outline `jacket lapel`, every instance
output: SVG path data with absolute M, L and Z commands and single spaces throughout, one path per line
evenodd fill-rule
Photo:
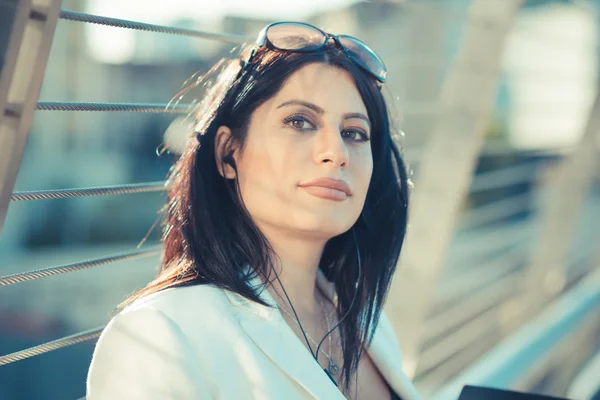
M 420 398 L 413 385 L 403 371 L 401 355 L 398 359 L 390 355 L 395 353 L 390 351 L 390 346 L 395 346 L 396 337 L 389 338 L 385 336 L 382 327 L 385 324 L 389 325 L 386 315 L 382 313 L 380 320 L 379 326 L 376 331 L 370 346 L 367 349 L 368 354 L 383 377 L 392 389 L 404 400 L 419 400 Z M 337 306 L 337 296 L 333 284 L 327 280 L 323 272 L 319 269 L 317 275 L 317 284 L 324 294 Z M 390 326 L 389 332 L 394 333 Z
M 260 297 L 267 303 L 275 307 L 269 308 L 253 302 L 233 292 L 225 291 L 226 295 L 232 303 L 250 312 L 239 314 L 241 326 L 255 344 L 276 364 L 316 399 L 346 399 L 332 382 L 285 321 L 278 309 L 274 300 L 267 290 L 263 290 Z M 394 344 L 395 338 L 387 338 L 379 326 L 367 351 L 379 371 L 390 386 L 404 400 L 420 400 L 419 396 L 402 369 L 402 360 L 390 356 L 389 346 Z M 334 287 L 319 269 L 317 277 L 317 285 L 335 305 L 337 301 Z M 251 284 L 258 288 L 262 283 L 258 277 Z M 379 324 L 388 323 L 383 313 Z
M 239 314 L 240 324 L 242 328 L 253 342 L 279 367 L 316 399 L 322 399 L 345 400 L 344 396 L 332 382 L 285 321 L 277 308 L 268 308 L 252 302 L 237 294 L 227 291 L 225 292 L 232 303 L 240 306 L 250 312 Z M 263 290 L 260 297 L 269 304 L 274 305 L 274 300 L 267 291 Z
M 390 354 L 395 354 L 388 349 L 394 344 L 395 338 L 386 338 L 382 329 L 378 328 L 367 351 L 369 355 L 383 377 L 394 391 L 404 400 L 419 400 L 420 398 L 413 385 L 403 371 L 401 358 L 390 357 Z M 387 317 L 382 313 L 379 326 L 383 324 L 388 322 L 383 320 Z
M 242 327 L 248 335 L 268 357 L 316 399 L 344 399 L 342 394 L 327 376 L 287 325 L 283 327 L 278 323 L 270 324 L 261 323 L 250 319 L 245 319 L 240 322 Z

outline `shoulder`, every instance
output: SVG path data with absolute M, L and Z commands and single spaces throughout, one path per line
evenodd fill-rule
M 198 362 L 190 353 L 196 343 L 192 343 L 190 334 L 186 331 L 184 315 L 201 322 L 206 332 L 211 325 L 201 318 L 188 315 L 195 310 L 199 313 L 202 307 L 192 301 L 210 301 L 214 304 L 224 303 L 215 288 L 187 287 L 166 290 L 138 300 L 111 319 L 98 339 L 88 373 L 87 384 L 89 398 L 100 399 L 125 398 L 137 399 L 180 398 L 209 398 L 205 380 L 199 373 Z M 207 313 L 210 319 L 211 311 Z
M 380 334 L 382 336 L 389 347 L 388 348 L 396 354 L 397 359 L 402 360 L 402 354 L 401 349 L 396 333 L 393 328 L 384 310 L 383 312 L 382 310 L 379 320 L 377 328 L 377 334 Z
M 192 286 L 169 288 L 147 296 L 138 300 L 127 307 L 113 319 L 122 323 L 134 325 L 139 329 L 146 326 L 146 321 L 152 326 L 152 320 L 159 319 L 163 320 L 180 334 L 183 338 L 197 340 L 202 336 L 208 335 L 212 332 L 217 332 L 226 325 L 235 322 L 235 310 L 230 300 L 226 290 L 210 285 L 196 285 Z
M 142 297 L 126 307 L 111 319 L 103 331 L 99 340 L 99 344 L 106 342 L 109 337 L 135 336 L 146 335 L 151 336 L 153 341 L 160 341 L 177 339 L 186 343 L 188 337 L 194 337 L 189 333 L 192 329 L 196 335 L 199 331 L 206 331 L 215 326 L 216 319 L 222 321 L 227 318 L 227 310 L 231 305 L 224 290 L 208 285 L 195 285 L 197 286 L 176 287 L 167 289 Z
M 137 300 L 124 309 L 119 315 L 124 315 L 137 312 L 144 309 L 155 309 L 176 322 L 190 317 L 192 313 L 202 313 L 203 316 L 207 317 L 219 310 L 228 307 L 229 303 L 228 298 L 224 290 L 211 285 L 193 285 L 189 286 L 177 287 L 165 289 L 149 295 Z

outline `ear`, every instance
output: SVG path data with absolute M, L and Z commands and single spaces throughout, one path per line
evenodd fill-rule
M 219 173 L 226 179 L 235 179 L 236 175 L 236 172 L 231 163 L 236 161 L 233 158 L 235 149 L 233 147 L 233 139 L 230 128 L 226 126 L 220 126 L 217 130 L 215 138 L 215 159 Z M 232 159 L 228 159 L 228 155 L 232 155 Z

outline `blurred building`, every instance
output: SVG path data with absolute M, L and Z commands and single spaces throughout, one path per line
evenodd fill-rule
M 535 1 L 523 9 L 508 44 L 498 102 L 490 131 L 499 142 L 525 150 L 553 150 L 567 147 L 580 137 L 597 76 L 598 40 L 597 16 L 586 6 L 563 3 Z M 467 0 L 452 0 L 441 2 L 381 2 L 355 3 L 345 8 L 312 16 L 307 21 L 332 32 L 342 32 L 361 38 L 383 57 L 390 71 L 386 88 L 397 127 L 407 133 L 400 144 L 410 152 L 422 148 L 433 125 L 438 108 L 437 97 L 459 43 L 466 21 Z M 206 69 L 230 50 L 231 45 L 209 40 L 103 27 L 107 32 L 118 32 L 120 47 L 102 56 L 105 62 L 99 62 L 90 51 L 105 52 L 81 23 L 61 21 L 58 25 L 40 100 L 148 103 L 168 103 L 189 77 Z M 175 116 L 155 114 L 74 112 L 37 112 L 15 189 L 24 190 L 107 185 L 164 179 L 171 160 L 168 156 L 157 157 L 164 133 Z M 47 245 L 134 240 L 142 237 L 150 226 L 163 199 L 159 194 L 38 202 L 35 208 L 11 203 L 0 249 L 14 249 Z M 170 24 L 185 28 L 232 33 L 254 37 L 261 28 L 271 21 L 232 17 L 226 17 L 209 25 L 183 18 Z M 85 11 L 85 3 L 74 0 L 62 4 L 65 9 Z M 151 206 L 142 209 L 134 205 L 143 196 Z M 182 102 L 195 100 L 189 97 Z
M 586 6 L 562 3 L 536 1 L 523 9 L 508 45 L 497 105 L 490 132 L 505 144 L 526 150 L 543 148 L 549 150 L 561 149 L 580 137 L 598 72 L 597 16 Z M 467 0 L 453 0 L 441 2 L 411 2 L 394 4 L 386 2 L 356 3 L 345 8 L 312 16 L 307 21 L 331 32 L 342 32 L 361 38 L 383 57 L 390 71 L 386 88 L 393 114 L 400 116 L 395 125 L 407 133 L 400 144 L 409 151 L 422 148 L 433 125 L 437 109 L 437 96 L 459 44 L 466 20 Z M 24 190 L 97 186 L 163 180 L 173 159 L 167 155 L 157 156 L 162 147 L 163 135 L 176 116 L 169 115 L 132 113 L 41 112 L 36 114 L 15 189 Z M 94 56 L 85 24 L 60 20 L 57 28 L 40 100 L 147 103 L 168 103 L 186 83 L 186 79 L 207 70 L 215 61 L 227 55 L 232 46 L 215 41 L 129 30 L 121 50 L 116 50 L 112 61 L 99 62 Z M 164 195 L 148 194 L 43 201 L 10 205 L 0 249 L 5 254 L 42 246 L 135 242 L 141 240 L 151 227 L 164 200 Z M 231 33 L 253 37 L 270 21 L 228 16 L 208 27 L 183 18 L 170 24 L 185 28 Z M 85 11 L 84 2 L 64 2 L 63 8 Z M 193 102 L 195 92 L 181 101 Z M 156 239 L 159 231 L 155 229 L 152 238 Z
M 593 8 L 579 4 L 535 0 L 526 2 L 508 44 L 496 107 L 489 134 L 507 146 L 514 146 L 524 152 L 542 149 L 551 152 L 568 147 L 580 137 L 597 82 L 598 66 L 598 20 Z M 328 31 L 353 35 L 368 43 L 386 62 L 390 72 L 385 91 L 394 115 L 399 115 L 395 125 L 407 133 L 401 144 L 408 152 L 423 147 L 434 124 L 439 90 L 457 51 L 464 30 L 468 0 L 357 3 L 342 9 L 314 15 L 306 20 Z M 84 24 L 60 20 L 57 28 L 40 98 L 41 101 L 168 103 L 186 84 L 185 80 L 207 69 L 233 47 L 215 41 L 136 31 L 119 36 L 120 47 L 102 47 L 102 38 L 110 43 L 110 36 L 99 36 L 100 43 L 93 44 Z M 176 116 L 134 113 L 36 112 L 15 190 L 30 190 L 95 186 L 163 180 L 173 158 L 160 153 L 164 134 Z M 141 240 L 154 223 L 165 196 L 153 193 L 125 196 L 111 196 L 15 203 L 10 205 L 0 244 L 0 275 L 76 261 L 124 249 Z M 154 258 L 130 263 L 126 274 L 111 267 L 5 288 L 1 294 L 0 328 L 2 355 L 73 331 L 92 327 L 106 316 L 106 304 L 118 304 L 124 294 L 149 279 L 158 261 Z M 253 36 L 270 21 L 229 16 L 208 26 L 186 18 L 168 24 L 185 28 Z M 0 385 L 4 390 L 14 383 L 12 376 L 43 375 L 32 363 L 11 365 L 10 376 Z M 91 350 L 90 346 L 67 356 L 71 370 L 81 374 Z M 69 250 L 69 255 L 30 250 L 60 246 L 82 247 L 81 251 Z M 86 11 L 85 2 L 64 0 L 63 9 Z M 50 379 L 37 385 L 40 390 L 64 381 Z M 4 319 L 15 322 L 14 309 L 22 314 L 15 324 L 1 323 Z M 84 246 L 106 244 L 106 248 L 89 251 Z M 71 380 L 80 390 L 82 377 L 73 375 Z M 90 51 L 105 51 L 101 62 Z M 501 163 L 494 155 L 487 163 Z M 195 92 L 181 101 L 191 102 Z M 46 365 L 58 365 L 55 358 Z M 156 229 L 149 242 L 157 239 Z M 499 198 L 507 193 L 495 193 Z

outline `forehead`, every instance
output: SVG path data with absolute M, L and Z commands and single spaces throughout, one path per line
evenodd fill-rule
M 366 114 L 367 111 L 351 74 L 344 69 L 320 63 L 313 63 L 301 67 L 290 76 L 273 99 L 277 103 L 292 99 L 297 99 L 313 103 L 323 108 L 328 112 L 336 113 L 359 112 Z

